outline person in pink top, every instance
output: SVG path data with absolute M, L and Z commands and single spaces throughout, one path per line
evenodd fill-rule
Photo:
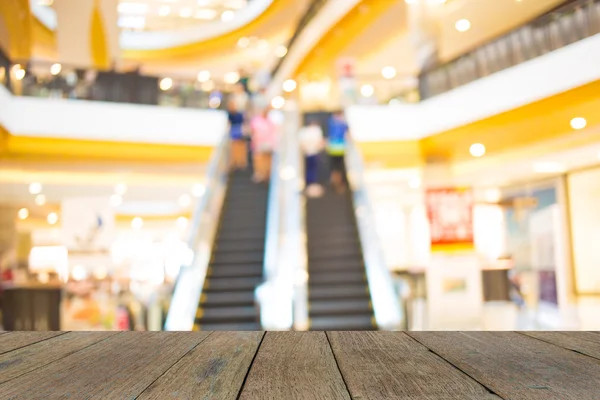
M 254 182 L 261 182 L 269 180 L 272 154 L 275 148 L 277 137 L 277 126 L 268 118 L 268 109 L 264 109 L 257 113 L 252 119 L 250 124 L 252 135 L 252 142 L 254 158 Z

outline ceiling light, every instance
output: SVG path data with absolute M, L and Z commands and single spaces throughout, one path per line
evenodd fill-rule
M 233 9 L 240 9 L 246 6 L 246 0 L 230 0 L 225 3 L 225 7 Z
M 210 79 L 211 75 L 209 71 L 205 70 L 201 71 L 200 71 L 197 76 L 197 80 L 202 83 L 202 82 L 206 82 Z
M 145 17 L 141 16 L 120 16 L 116 24 L 121 28 L 128 29 L 144 29 L 146 22 Z
M 389 66 L 382 68 L 382 76 L 386 79 L 391 79 L 395 77 L 397 73 L 395 68 L 390 66 Z
M 182 8 L 179 13 L 180 17 L 185 18 L 190 18 L 193 14 L 192 9 L 187 7 L 186 8 Z
M 469 20 L 465 19 L 460 19 L 462 20 L 458 20 L 455 25 L 456 30 L 460 32 L 465 32 L 469 30 L 471 28 L 471 24 Z
M 19 69 L 15 71 L 15 78 L 20 81 L 21 80 L 25 77 L 26 73 L 25 69 Z
M 123 183 L 122 183 L 115 185 L 115 193 L 122 196 L 126 193 L 127 189 L 127 185 Z
M 42 194 L 38 194 L 35 198 L 35 201 L 36 205 L 41 206 L 45 205 L 46 203 L 46 196 Z
M 168 16 L 171 12 L 171 7 L 166 5 L 162 5 L 164 6 L 160 6 L 158 12 L 159 16 Z
M 470 146 L 469 150 L 470 154 L 474 157 L 482 157 L 486 152 L 486 148 L 483 144 L 479 143 L 475 143 Z
M 36 182 L 29 184 L 29 193 L 35 195 L 39 194 L 42 190 L 42 186 L 41 183 L 37 182 Z
M 173 82 L 171 78 L 164 78 L 160 81 L 159 86 L 162 91 L 166 91 L 172 88 L 173 84 Z
M 587 124 L 587 122 L 585 118 L 577 117 L 578 118 L 573 118 L 570 123 L 572 128 L 578 130 L 585 128 Z
M 276 109 L 281 109 L 285 104 L 285 100 L 284 98 L 280 96 L 277 96 L 273 98 L 271 102 L 271 106 Z
M 535 163 L 533 167 L 535 172 L 540 173 L 561 173 L 566 171 L 566 167 L 562 164 L 554 162 L 537 162 L 539 163 Z
M 247 48 L 250 43 L 250 39 L 246 37 L 243 37 L 238 40 L 237 45 L 242 48 Z
M 373 86 L 369 84 L 366 84 L 362 86 L 360 90 L 362 96 L 365 97 L 369 97 L 373 96 L 375 90 Z
M 189 207 L 191 204 L 192 200 L 190 196 L 186 194 L 183 194 L 179 199 L 179 205 L 182 207 Z
M 147 13 L 148 9 L 148 5 L 144 3 L 122 2 L 118 4 L 118 12 L 122 14 L 142 14 Z
M 289 79 L 285 81 L 284 82 L 282 86 L 282 87 L 285 92 L 292 92 L 296 89 L 297 85 L 296 81 L 292 79 Z
M 209 20 L 213 20 L 217 16 L 217 12 L 215 10 L 209 9 L 199 9 L 201 10 L 197 10 L 194 16 L 197 19 Z
M 118 194 L 113 194 L 110 198 L 110 205 L 113 207 L 117 207 L 121 205 L 123 201 L 122 196 Z
M 233 11 L 229 10 L 224 12 L 221 15 L 221 19 L 223 22 L 227 22 L 232 20 L 235 16 L 235 14 Z
M 193 196 L 196 197 L 200 197 L 205 194 L 206 189 L 204 185 L 199 183 L 198 184 L 194 184 L 191 191 Z
M 276 47 L 274 51 L 275 56 L 279 58 L 283 58 L 287 53 L 288 49 L 284 45 L 280 45 Z
M 230 72 L 226 74 L 225 73 L 224 79 L 225 83 L 232 84 L 234 84 L 238 82 L 240 78 L 239 74 L 236 72 Z
M 21 208 L 18 212 L 18 218 L 22 220 L 24 220 L 28 218 L 29 214 L 29 212 L 27 208 Z
M 51 225 L 55 225 L 58 221 L 58 214 L 54 212 L 52 212 L 48 214 L 47 218 L 47 222 Z
M 267 50 L 270 46 L 269 42 L 267 40 L 263 39 L 260 39 L 258 43 L 258 48 L 263 50 Z
M 136 217 L 132 219 L 131 224 L 132 229 L 136 230 L 140 230 L 143 226 L 143 219 L 139 217 Z
M 486 202 L 491 203 L 498 203 L 501 199 L 501 193 L 500 189 L 496 188 L 491 188 L 493 189 L 487 189 L 484 194 L 484 195 Z
M 62 68 L 61 64 L 57 63 L 54 63 L 50 68 L 50 73 L 55 76 L 61 73 Z
M 188 224 L 188 219 L 185 217 L 181 216 L 177 218 L 176 222 L 176 226 L 181 229 L 185 229 L 186 228 Z
M 81 281 L 87 278 L 88 274 L 88 273 L 85 267 L 81 265 L 75 265 L 72 270 L 71 273 L 72 278 L 76 281 Z

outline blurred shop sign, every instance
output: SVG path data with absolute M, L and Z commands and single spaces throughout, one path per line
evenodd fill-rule
M 474 250 L 473 217 L 473 212 L 474 198 L 472 190 L 468 188 L 437 188 L 426 190 L 426 201 L 427 213 L 430 225 L 431 246 L 432 252 L 441 252 L 470 251 Z
M 115 238 L 115 215 L 108 198 L 100 197 L 83 197 L 81 198 L 73 198 L 67 199 L 62 202 L 62 242 L 69 250 L 82 251 L 108 251 Z

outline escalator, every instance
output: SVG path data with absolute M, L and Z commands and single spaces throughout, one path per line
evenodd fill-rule
M 221 213 L 221 218 L 197 312 L 194 330 L 218 331 L 222 330 L 241 331 L 261 330 L 259 311 L 255 304 L 254 290 L 262 282 L 268 190 L 268 184 L 256 184 L 251 181 L 251 174 L 248 170 L 231 173 Z
M 340 195 L 328 188 L 321 198 L 307 198 L 306 213 L 306 222 L 308 245 L 308 265 L 309 279 L 308 284 L 309 330 L 372 330 L 377 328 L 374 317 L 359 236 L 350 191 Z M 324 188 L 328 187 L 328 158 L 321 156 L 320 180 Z

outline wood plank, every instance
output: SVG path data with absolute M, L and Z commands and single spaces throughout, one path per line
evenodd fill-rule
M 182 333 L 164 332 L 123 332 L 36 370 L 0 385 L 0 392 L 5 398 L 34 400 L 66 398 L 96 398 L 106 400 L 115 399 L 132 399 L 140 394 L 166 371 L 208 336 L 207 332 Z
M 409 332 L 408 334 L 485 386 L 503 398 L 510 399 L 545 400 L 553 399 L 568 400 L 596 399 L 600 382 L 600 363 L 596 360 L 515 332 Z
M 341 400 L 350 398 L 334 358 L 326 336 L 324 332 L 268 332 L 263 340 L 249 373 L 239 399 L 255 399 L 259 398 L 270 399 L 332 399 Z
M 500 399 L 474 380 L 402 332 L 327 332 L 334 355 L 353 399 L 396 399 L 429 400 L 445 399 L 468 400 Z
M 34 331 L 30 332 L 20 332 L 12 331 L 0 336 L 0 355 L 14 350 L 23 347 L 55 337 L 61 335 L 68 333 L 66 332 L 53 332 L 49 331 L 45 332 Z
M 518 332 L 520 333 L 576 352 L 598 359 L 600 359 L 600 336 L 595 332 L 564 332 L 554 331 L 550 332 L 530 331 L 525 332 Z
M 101 341 L 113 335 L 118 334 L 118 332 L 70 332 L 37 343 L 8 352 L 0 356 L 0 384 L 44 366 Z
M 139 396 L 138 400 L 159 399 L 236 399 L 264 334 L 263 332 L 215 332 L 186 355 Z

